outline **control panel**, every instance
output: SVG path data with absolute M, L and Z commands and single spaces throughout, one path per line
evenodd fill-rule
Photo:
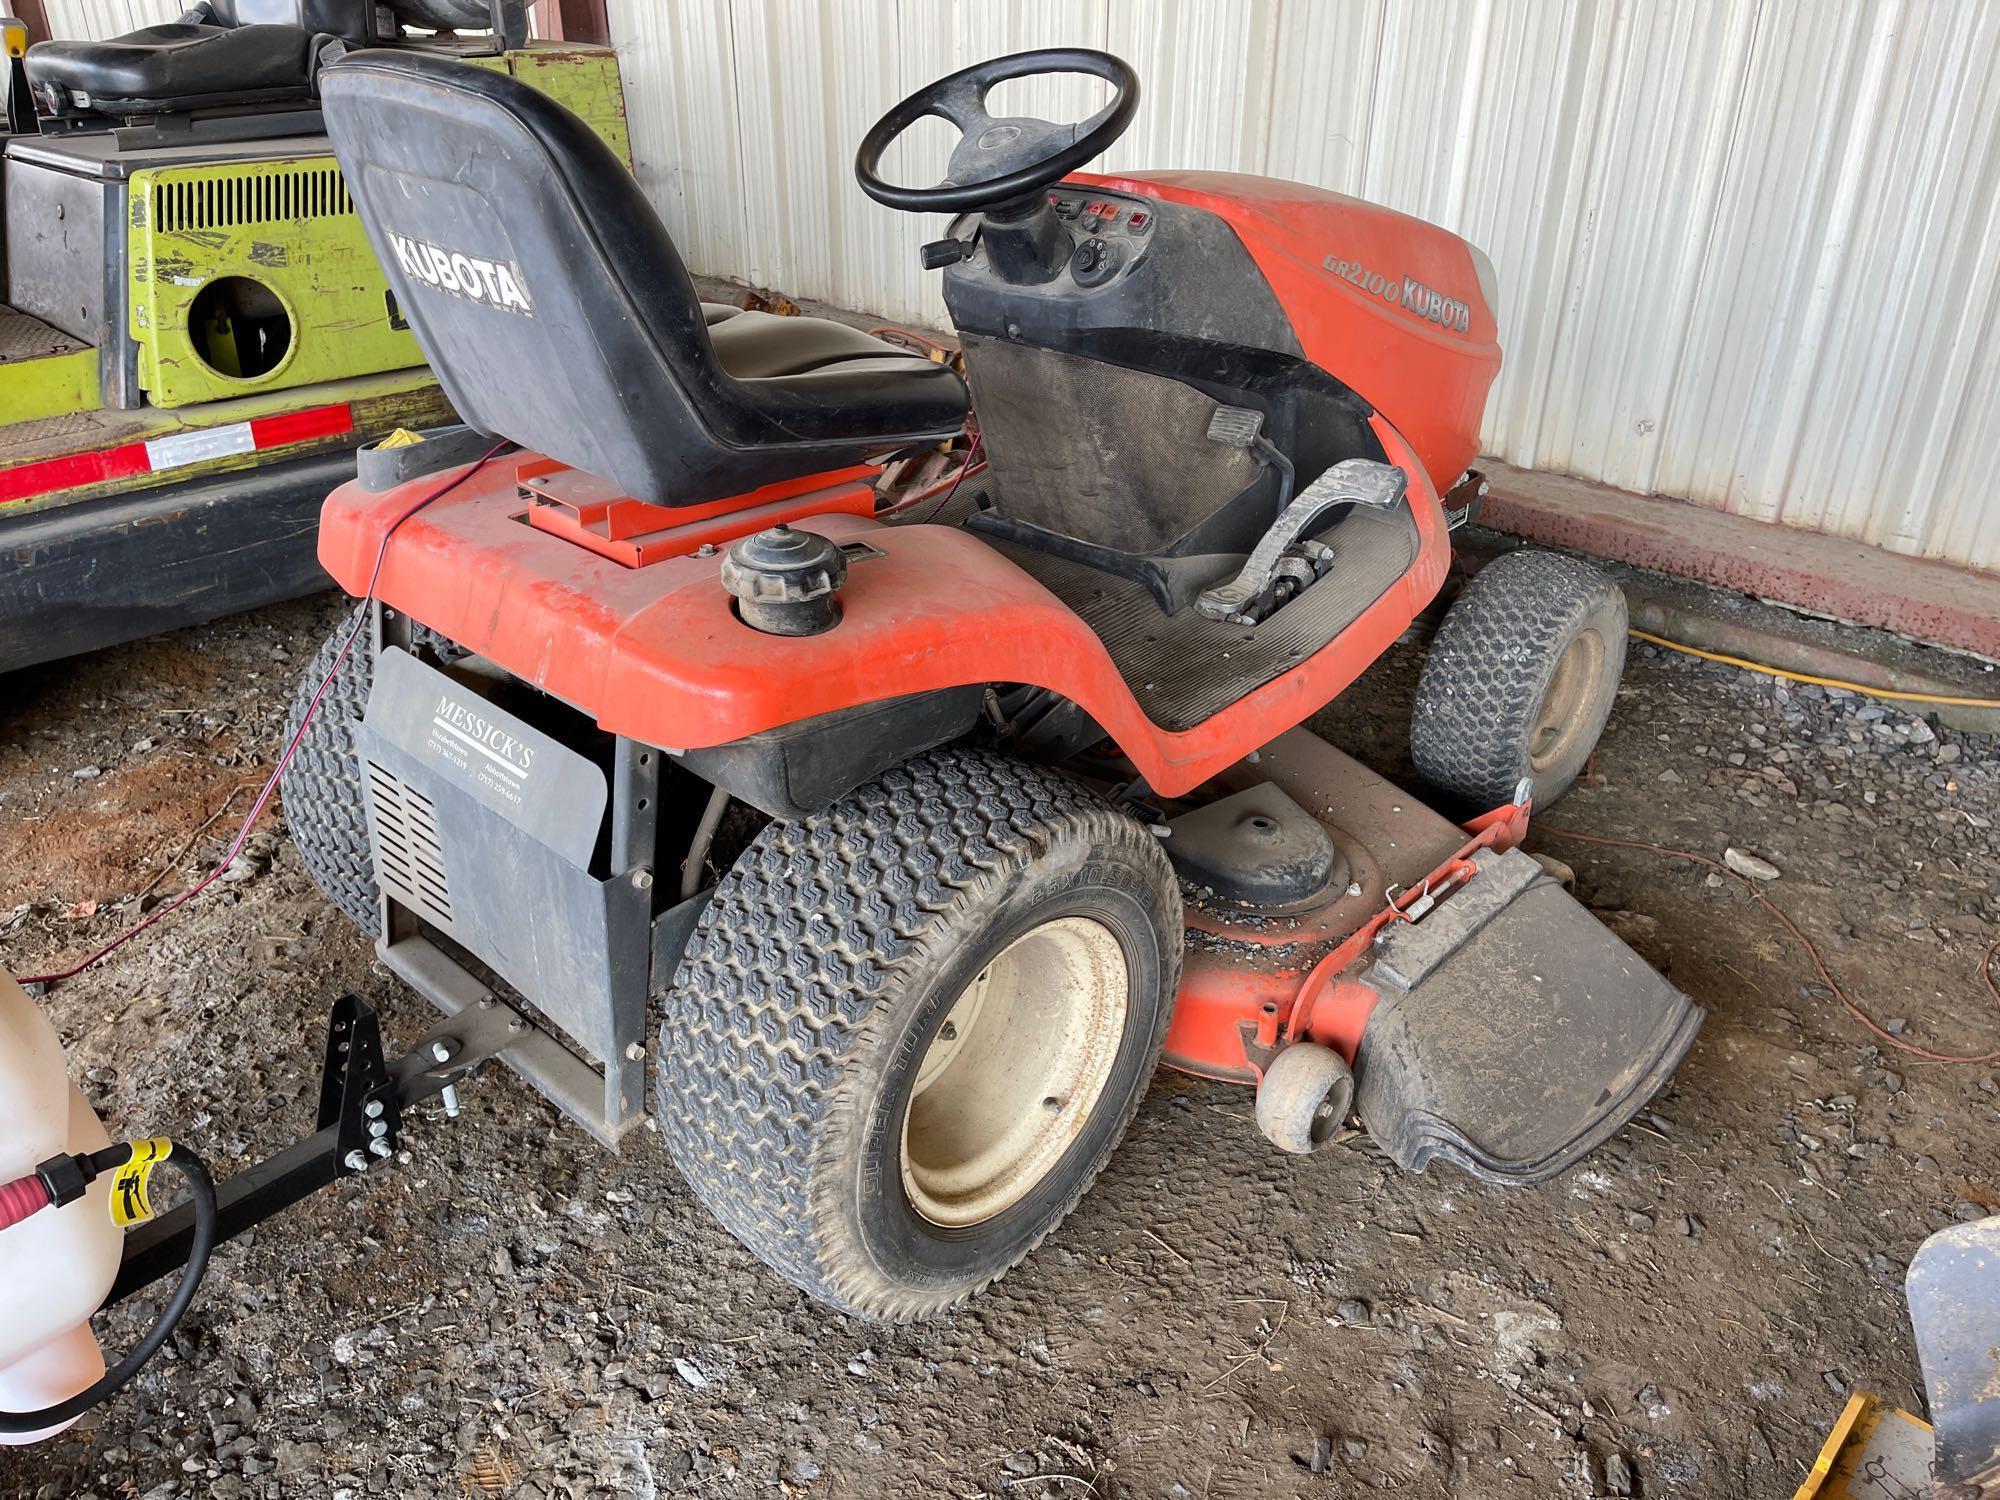
M 1052 207 L 1076 240 L 1067 268 L 1078 286 L 1093 287 L 1109 282 L 1143 256 L 1153 233 L 1156 206 L 1151 199 L 1063 186 L 1048 193 Z

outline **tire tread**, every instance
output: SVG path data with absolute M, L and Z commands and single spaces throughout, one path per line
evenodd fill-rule
M 931 751 L 900 765 L 813 817 L 770 823 L 720 882 L 689 943 L 665 1006 L 657 1079 L 660 1125 L 669 1153 L 704 1205 L 759 1258 L 813 1296 L 862 1317 L 901 1323 L 960 1304 L 1007 1269 L 942 1301 L 888 1280 L 844 1230 L 826 1185 L 836 1170 L 827 1142 L 844 1138 L 842 1114 L 860 1108 L 848 1076 L 883 1013 L 877 1003 L 932 961 L 946 913 L 1009 879 L 1021 862 L 1045 851 L 1057 822 L 1159 862 L 1159 876 L 1173 889 L 1166 857 L 1141 827 L 1065 777 L 985 751 Z M 1103 1164 L 1082 1175 L 1051 1227 L 1073 1207 Z M 1121 1136 L 1144 1090 L 1137 1090 L 1111 1139 Z

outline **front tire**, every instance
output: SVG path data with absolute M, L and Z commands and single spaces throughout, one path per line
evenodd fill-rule
M 815 1298 L 869 1319 L 903 1323 L 951 1308 L 1015 1266 L 1075 1206 L 1128 1126 L 1157 1062 L 1180 972 L 1181 928 L 1176 879 L 1155 837 L 1062 776 L 983 752 L 941 751 L 916 758 L 812 817 L 768 825 L 715 890 L 666 999 L 657 1072 L 660 1122 L 669 1153 L 700 1199 L 747 1248 Z
M 1482 811 L 1512 802 L 1519 783 L 1529 781 L 1537 811 L 1554 803 L 1584 770 L 1612 710 L 1625 659 L 1628 619 L 1626 600 L 1615 582 L 1593 566 L 1559 554 L 1520 550 L 1498 558 L 1479 571 L 1447 611 L 1425 660 L 1416 693 L 1411 732 L 1413 761 L 1428 781 Z

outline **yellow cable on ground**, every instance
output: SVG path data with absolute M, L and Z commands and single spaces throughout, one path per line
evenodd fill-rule
M 1882 689 L 1854 682 L 1799 673 L 1725 654 L 1712 652 L 1679 643 L 1636 629 L 1631 629 L 1628 634 L 1639 640 L 1701 659 L 1800 683 L 1844 690 L 1881 699 L 1952 706 L 2000 710 L 2000 700 L 1972 697 L 1943 696 Z

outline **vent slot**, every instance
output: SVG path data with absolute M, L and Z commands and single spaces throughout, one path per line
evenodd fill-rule
M 433 802 L 372 759 L 366 763 L 375 821 L 378 879 L 388 894 L 420 916 L 446 926 L 452 921 L 451 898 Z
M 176 233 L 219 229 L 243 225 L 306 220 L 353 214 L 353 201 L 337 164 L 328 163 L 285 168 L 272 167 L 249 176 L 168 178 L 154 181 L 152 192 L 152 224 L 159 232 Z

